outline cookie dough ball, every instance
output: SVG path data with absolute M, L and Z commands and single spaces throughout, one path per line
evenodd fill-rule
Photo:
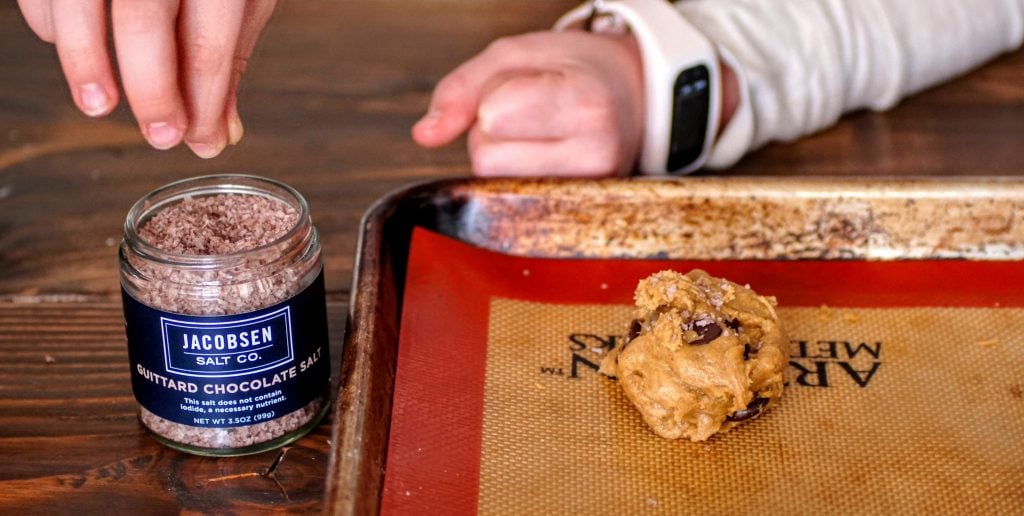
M 788 363 L 789 345 L 775 310 L 776 299 L 758 295 L 751 289 L 726 280 L 712 277 L 702 270 L 694 270 L 684 275 L 674 271 L 659 272 L 641 281 L 635 292 L 636 311 L 628 342 L 608 355 L 602 362 L 601 372 L 616 378 L 647 424 L 660 436 L 671 439 L 686 437 L 693 441 L 701 441 L 758 416 L 778 401 L 783 391 L 783 372 Z

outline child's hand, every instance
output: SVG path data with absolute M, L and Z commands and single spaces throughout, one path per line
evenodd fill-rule
M 501 39 L 442 79 L 435 90 L 429 112 L 413 127 L 413 137 L 421 146 L 434 147 L 447 144 L 467 130 L 469 150 L 475 174 L 483 176 L 538 176 L 553 175 L 594 177 L 628 173 L 633 169 L 639 153 L 643 129 L 643 90 L 642 65 L 638 47 L 632 37 L 596 34 L 579 31 L 533 33 Z
M 260 33 L 273 11 L 276 0 L 219 1 L 197 0 L 161 0 L 157 1 L 113 0 L 110 4 L 115 51 L 126 96 L 143 133 L 152 146 L 161 149 L 173 147 L 184 140 L 198 156 L 207 158 L 215 156 L 229 143 L 236 143 L 243 133 L 235 101 L 238 82 Z M 56 45 L 60 61 L 76 105 L 87 115 L 97 117 L 111 113 L 118 101 L 118 91 L 108 53 L 106 0 L 18 0 L 22 12 L 31 29 L 42 39 Z

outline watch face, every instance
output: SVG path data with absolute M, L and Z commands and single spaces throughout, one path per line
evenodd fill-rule
M 710 90 L 709 69 L 704 65 L 698 65 L 681 71 L 676 79 L 673 90 L 673 114 L 669 152 L 666 170 L 673 171 L 681 169 L 692 163 L 701 156 L 705 143 L 710 107 Z

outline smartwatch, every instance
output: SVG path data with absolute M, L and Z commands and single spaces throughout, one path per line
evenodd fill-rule
M 665 0 L 593 0 L 568 13 L 558 20 L 554 29 L 562 30 L 587 24 L 589 29 L 601 32 L 612 31 L 625 25 L 637 40 L 642 55 L 645 89 L 645 110 L 644 139 L 639 164 L 640 171 L 646 174 L 684 174 L 699 168 L 707 161 L 718 129 L 721 108 L 719 60 L 712 42 L 686 19 L 672 4 Z

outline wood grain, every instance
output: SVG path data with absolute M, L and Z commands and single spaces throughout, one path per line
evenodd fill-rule
M 289 447 L 250 456 L 225 459 L 206 459 L 169 450 L 150 438 L 136 418 L 136 405 L 131 394 L 120 304 L 115 302 L 87 303 L 0 303 L 0 450 L 4 459 L 0 474 L 0 513 L 28 510 L 57 514 L 72 509 L 97 514 L 117 507 L 126 510 L 141 508 L 153 513 L 176 512 L 181 508 L 203 512 L 246 511 L 267 506 L 302 512 L 320 510 L 329 447 L 330 421 L 323 423 L 310 435 Z M 340 364 L 340 338 L 346 307 L 338 302 L 329 304 L 334 371 Z
M 164 448 L 148 437 L 136 419 L 129 383 L 120 312 L 116 249 L 127 208 L 147 191 L 176 179 L 208 173 L 242 172 L 274 177 L 304 192 L 323 237 L 334 361 L 338 361 L 352 279 L 353 257 L 362 215 L 380 196 L 412 182 L 467 174 L 468 162 L 462 142 L 432 152 L 417 147 L 407 135 L 439 78 L 498 36 L 545 28 L 576 1 L 416 0 L 282 1 L 251 62 L 240 99 L 247 137 L 216 160 L 200 161 L 183 148 L 159 153 L 144 144 L 125 105 L 105 120 L 89 120 L 73 108 L 52 47 L 37 40 L 22 21 L 13 1 L 0 4 L 0 179 L 0 458 L 0 512 L 82 513 L 313 512 L 321 510 L 331 433 L 330 420 L 289 448 L 247 457 L 215 460 L 189 456 Z M 885 113 L 856 112 L 825 132 L 794 143 L 768 145 L 723 174 L 786 175 L 1020 175 L 1024 170 L 1019 134 L 1024 134 L 1024 52 L 1015 52 L 970 75 L 924 93 Z
M 278 178 L 305 193 L 324 242 L 334 371 L 340 371 L 341 343 L 360 216 L 378 197 L 411 181 L 466 174 L 467 161 L 461 144 L 432 152 L 416 148 L 407 132 L 425 107 L 433 84 L 448 70 L 498 36 L 548 26 L 571 2 L 346 1 L 282 2 L 250 66 L 240 103 L 247 134 L 242 143 L 214 161 L 198 160 L 182 149 L 159 153 L 146 147 L 124 105 L 105 121 L 88 120 L 73 110 L 51 47 L 36 40 L 21 21 L 12 1 L 0 7 L 0 146 L 0 458 L 0 513 L 191 513 L 318 512 L 322 509 L 332 421 L 328 418 L 307 437 L 284 449 L 245 457 L 213 459 L 192 456 L 167 449 L 149 437 L 136 418 L 128 374 L 117 275 L 117 247 L 126 210 L 145 192 L 170 181 L 204 173 L 243 172 Z

